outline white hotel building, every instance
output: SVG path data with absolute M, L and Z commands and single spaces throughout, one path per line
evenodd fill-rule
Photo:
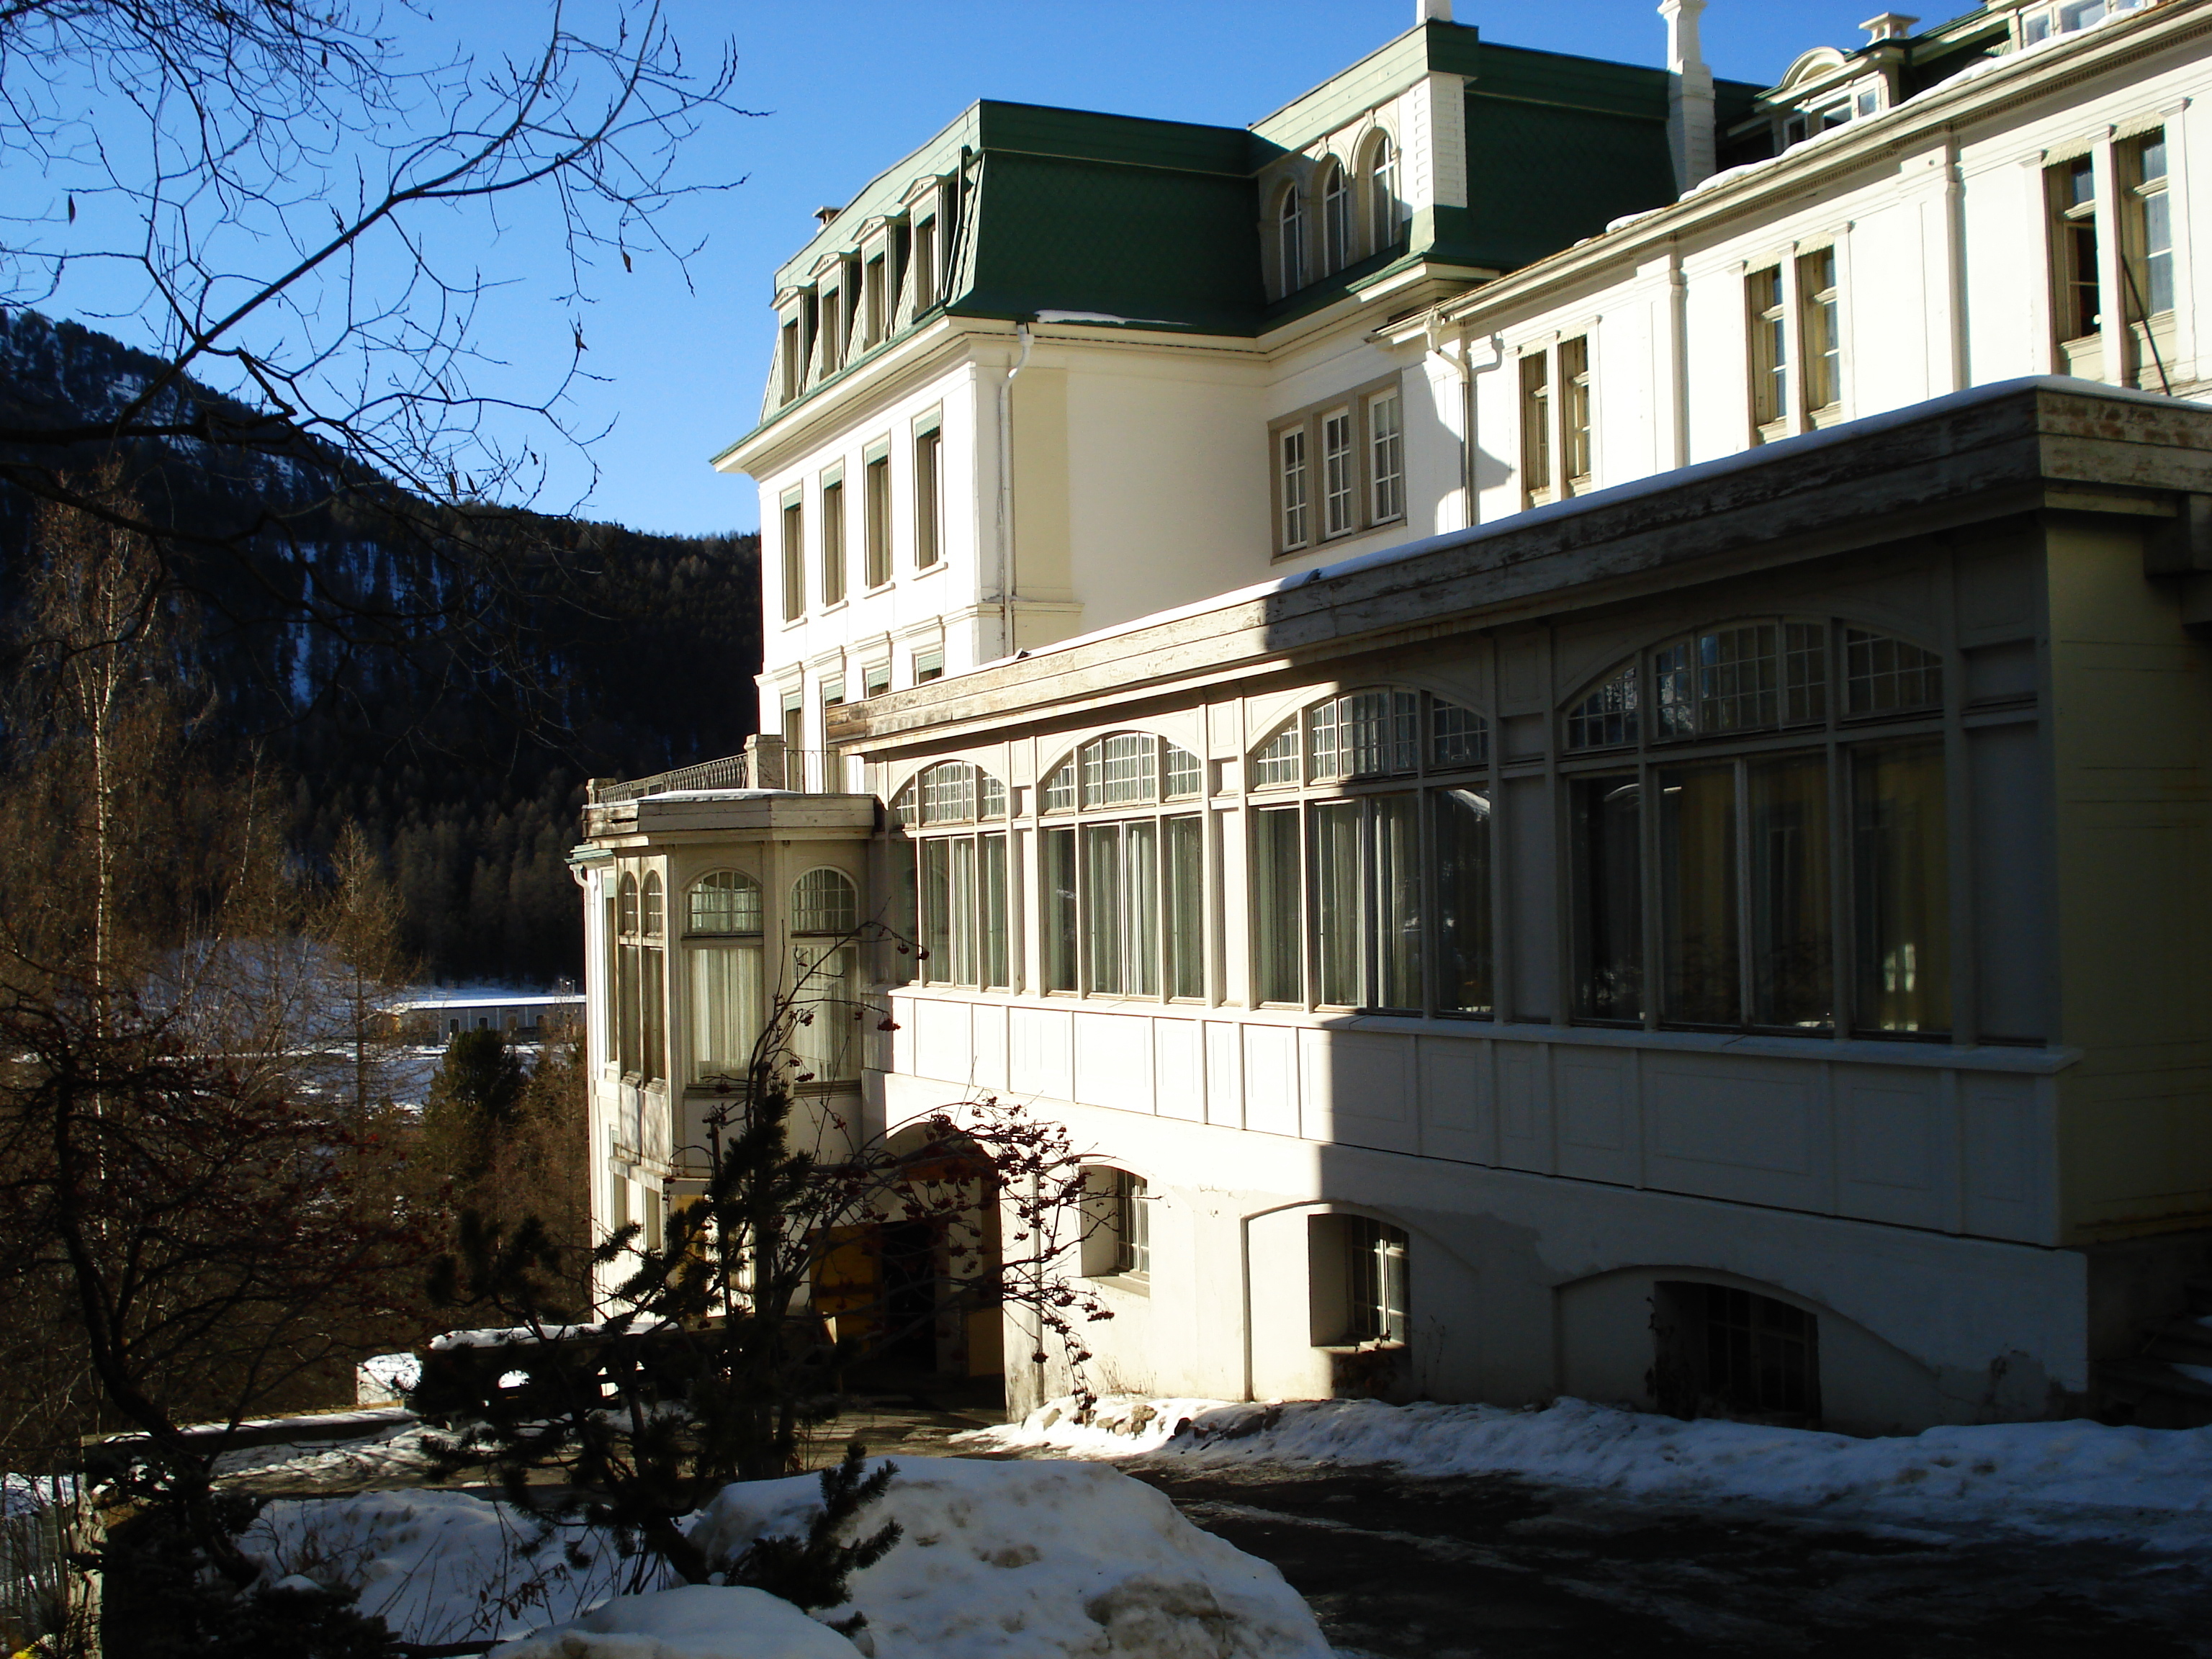
M 2212 1223 L 2212 988 L 2196 948 L 2211 863 L 2212 410 L 2204 410 L 2194 189 L 2211 191 L 2212 0 L 1997 0 L 1936 27 L 1885 14 L 1856 49 L 1808 51 L 1770 88 L 1714 82 L 1698 51 L 1698 0 L 1666 0 L 1667 69 L 1534 53 L 1483 40 L 1428 0 L 1414 28 L 1246 131 L 984 102 L 871 183 L 775 275 L 778 356 L 757 426 L 716 459 L 762 490 L 767 621 L 760 739 L 744 758 L 596 792 L 577 864 L 590 890 L 596 1206 L 613 1223 L 682 1197 L 705 1085 L 747 1046 L 775 981 L 824 953 L 897 1030 L 811 1056 L 818 1091 L 882 1132 L 976 1090 L 1030 1100 L 1094 1149 L 1118 1240 L 1079 1263 L 1118 1314 L 1092 1340 L 1115 1386 L 1236 1398 L 1359 1392 L 1522 1402 L 1559 1395 L 1876 1427 L 2079 1412 L 2184 1421 L 2212 1391 L 2186 1373 Z M 948 1320 L 935 1358 L 948 1371 L 996 1369 L 999 1333 Z M 873 916 L 921 939 L 927 962 L 846 943 L 845 929 Z M 1011 1407 L 1057 1386 L 1009 1342 Z

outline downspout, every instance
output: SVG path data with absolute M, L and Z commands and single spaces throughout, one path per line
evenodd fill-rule
M 1477 427 L 1474 378 L 1476 374 L 1494 371 L 1504 361 L 1502 339 L 1493 334 L 1491 342 L 1494 354 L 1492 362 L 1479 369 L 1471 362 L 1472 339 L 1463 331 L 1457 337 L 1457 354 L 1445 350 L 1442 319 L 1432 313 L 1427 321 L 1427 349 L 1452 366 L 1459 377 L 1462 390 L 1462 484 L 1463 507 L 1462 528 L 1473 528 L 1480 522 L 1476 485 Z
M 1015 653 L 1013 605 L 1015 562 L 1012 512 L 1011 399 L 1013 381 L 1027 363 L 1034 342 L 1028 322 L 1017 322 L 1016 331 L 1021 345 L 1018 355 L 998 387 L 998 581 L 1002 632 L 1000 656 L 1012 657 Z

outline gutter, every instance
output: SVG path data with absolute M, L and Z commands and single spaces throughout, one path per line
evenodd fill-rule
M 1015 555 L 1012 514 L 1013 502 L 1011 399 L 1013 381 L 1028 362 L 1034 342 L 1029 322 L 1020 320 L 1015 326 L 1021 350 L 997 388 L 999 478 L 997 524 L 999 597 L 1002 629 L 1000 656 L 1012 657 L 1017 649 L 1013 638 L 1013 605 Z

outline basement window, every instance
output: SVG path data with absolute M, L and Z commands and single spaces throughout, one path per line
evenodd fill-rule
M 1656 1349 L 1652 1388 L 1661 1409 L 1679 1417 L 1719 1416 L 1801 1426 L 1816 1425 L 1820 1416 L 1818 1320 L 1812 1313 L 1771 1297 L 1729 1285 L 1662 1280 L 1655 1285 L 1653 1325 Z

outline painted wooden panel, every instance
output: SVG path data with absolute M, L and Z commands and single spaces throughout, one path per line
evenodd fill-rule
M 1553 1171 L 1548 1069 L 1544 1045 L 1518 1042 L 1500 1042 L 1496 1050 L 1499 1140 L 1498 1162 L 1508 1167 L 1545 1173 Z
M 1152 1020 L 1143 1016 L 1079 1012 L 1074 1015 L 1075 1099 L 1084 1103 L 1125 1110 L 1150 1113 L 1152 1109 Z
M 1245 1127 L 1292 1137 L 1299 1133 L 1298 1083 L 1295 1030 L 1273 1026 L 1246 1026 L 1243 1030 Z
M 1968 1074 L 1960 1079 L 1964 1159 L 1964 1224 L 1968 1232 L 1987 1237 L 2045 1242 L 2050 1229 L 2046 1218 L 2055 1212 L 2047 1194 L 2049 1161 L 2044 1152 L 2051 1139 L 2047 1114 L 2039 1101 L 2034 1079 Z
M 1201 1023 L 1193 1019 L 1158 1018 L 1151 1022 L 1154 1052 L 1155 1110 L 1161 1115 L 1203 1122 L 1206 1114 L 1205 1058 Z
M 1638 1171 L 1638 1126 L 1636 1122 L 1636 1054 L 1632 1049 L 1560 1048 L 1553 1049 L 1559 1175 L 1634 1185 Z
M 964 1085 L 973 1081 L 974 1042 L 969 1004 L 918 998 L 912 1005 L 908 1024 L 914 1035 L 915 1053 L 912 1069 L 915 1075 Z
M 1491 1163 L 1495 1161 L 1493 1112 L 1489 1084 L 1489 1056 L 1482 1042 L 1424 1039 L 1419 1048 L 1420 1150 L 1426 1155 L 1466 1162 Z
M 1802 1209 L 1821 1208 L 1824 1170 L 1819 1169 L 1817 1077 L 1814 1066 L 1736 1060 L 1717 1062 L 1684 1056 L 1654 1054 L 1645 1060 L 1646 1176 L 1650 1185 L 1676 1191 Z
M 1001 1003 L 985 1001 L 971 1005 L 973 1027 L 975 1083 L 978 1088 L 995 1092 L 1008 1088 L 1007 1006 Z
M 1308 1139 L 1407 1152 L 1417 1152 L 1415 1048 L 1404 1036 L 1313 1030 L 1300 1032 L 1299 1056 L 1302 1072 L 1302 1132 Z
M 1835 1068 L 1838 1157 L 1838 1206 L 1840 1213 L 1854 1218 L 1931 1228 L 1946 1226 L 1950 1218 L 1954 1179 L 1948 1147 L 1954 1127 L 1942 1073 L 1932 1071 L 1844 1065 Z
M 1206 1074 L 1206 1121 L 1215 1124 L 1240 1128 L 1245 1126 L 1243 1095 L 1243 1046 L 1238 1025 L 1220 1022 L 1206 1022 L 1204 1026 Z
M 1010 1009 L 1011 1091 L 1019 1097 L 1042 1097 L 1065 1101 L 1073 1098 L 1072 1061 L 1072 1012 L 1063 1009 L 1018 1007 Z

